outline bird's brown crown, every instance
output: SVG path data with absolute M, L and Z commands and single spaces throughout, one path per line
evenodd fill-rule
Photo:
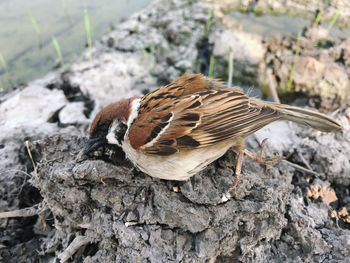
M 108 124 L 112 123 L 113 120 L 117 118 L 122 118 L 127 122 L 130 114 L 131 108 L 131 104 L 134 99 L 136 99 L 136 97 L 132 97 L 132 98 L 122 100 L 111 104 L 105 107 L 97 114 L 92 123 L 89 132 L 90 136 L 93 134 L 97 127 L 104 124 Z

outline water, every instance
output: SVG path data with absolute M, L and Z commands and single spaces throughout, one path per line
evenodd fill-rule
M 8 68 L 9 76 L 14 84 L 24 83 L 44 75 L 53 69 L 57 62 L 57 54 L 52 41 L 52 35 L 56 38 L 60 47 L 64 61 L 69 62 L 74 58 L 73 54 L 80 54 L 85 47 L 87 42 L 85 29 L 84 16 L 84 8 L 87 9 L 93 35 L 92 38 L 96 41 L 104 34 L 108 32 L 111 24 L 117 24 L 121 19 L 129 17 L 133 13 L 143 8 L 151 0 L 87 0 L 83 1 L 65 0 L 37 0 L 33 1 L 23 0 L 0 1 L 0 52 L 5 59 Z M 2 64 L 0 62 L 0 89 L 8 90 L 10 86 Z M 31 14 L 34 18 L 40 31 L 39 37 L 30 18 Z
M 261 35 L 263 36 L 270 37 L 276 35 L 283 35 L 290 34 L 296 36 L 299 31 L 304 27 L 310 25 L 311 21 L 307 19 L 300 17 L 292 17 L 285 15 L 276 16 L 270 15 L 255 16 L 251 13 L 249 14 L 245 14 L 237 12 L 234 12 L 229 15 L 235 19 L 238 23 L 242 25 L 243 31 Z M 333 26 L 330 32 L 330 36 L 335 37 L 350 37 L 350 29 L 341 29 L 337 26 Z M 326 23 L 321 25 L 327 29 L 329 25 Z
M 111 24 L 116 24 L 122 19 L 143 8 L 151 0 L 87 0 L 83 1 L 65 0 L 38 0 L 34 1 L 22 0 L 2 0 L 0 4 L 0 53 L 5 58 L 8 68 L 9 76 L 14 84 L 24 83 L 44 75 L 50 71 L 58 64 L 56 51 L 52 43 L 52 35 L 58 40 L 65 63 L 74 60 L 74 54 L 79 54 L 86 46 L 86 36 L 84 20 L 84 6 L 88 10 L 94 41 L 98 40 L 103 34 L 107 33 Z M 290 34 L 296 35 L 301 28 L 310 24 L 310 20 L 298 17 L 264 15 L 258 17 L 251 14 L 234 13 L 229 14 L 242 25 L 244 31 L 267 36 Z M 0 91 L 9 89 L 9 83 L 3 67 L 0 62 Z M 331 36 L 344 37 L 350 37 L 350 30 L 333 27 L 330 32 Z M 39 38 L 30 18 L 31 14 L 36 21 L 40 31 Z

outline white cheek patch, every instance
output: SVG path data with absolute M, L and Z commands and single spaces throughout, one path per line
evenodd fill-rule
M 131 111 L 130 115 L 128 119 L 127 126 L 130 127 L 133 121 L 137 118 L 138 114 L 138 110 L 140 106 L 141 99 L 136 99 L 132 101 Z
M 115 144 L 121 147 L 121 146 L 117 139 L 115 135 L 117 130 L 118 128 L 119 130 L 119 120 L 114 120 L 110 126 L 106 138 L 109 144 Z
M 131 111 L 127 124 L 123 121 L 120 119 L 115 119 L 110 126 L 106 138 L 109 144 L 115 144 L 121 147 L 124 141 L 128 134 L 129 128 L 132 123 L 136 118 L 138 114 L 138 110 L 140 103 L 141 99 L 135 99 L 132 103 Z

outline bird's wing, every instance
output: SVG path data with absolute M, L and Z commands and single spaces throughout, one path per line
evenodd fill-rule
M 149 154 L 164 155 L 171 155 L 183 149 L 191 149 L 208 146 L 221 141 L 236 137 L 244 137 L 254 132 L 269 123 L 279 118 L 279 113 L 271 108 L 258 105 L 251 105 L 250 100 L 238 87 L 226 89 L 203 89 L 187 95 L 164 100 L 156 98 L 154 102 L 156 105 L 152 107 L 151 101 L 154 97 L 148 97 L 146 101 L 150 110 L 143 113 L 131 126 L 129 132 L 129 138 L 131 146 L 136 149 Z M 169 95 L 169 93 L 161 94 L 166 99 Z
M 190 74 L 186 73 L 179 78 L 171 83 L 156 90 L 146 95 L 142 99 L 141 104 L 139 110 L 139 115 L 147 114 L 154 111 L 159 112 L 160 110 L 164 110 L 164 106 L 171 106 L 173 102 L 179 99 L 198 92 L 214 89 L 220 87 L 223 83 L 215 79 L 208 78 L 201 74 Z

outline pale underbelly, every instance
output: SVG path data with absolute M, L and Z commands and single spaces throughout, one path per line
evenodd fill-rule
M 218 143 L 213 146 L 204 147 L 194 150 L 184 150 L 169 156 L 159 156 L 147 154 L 142 154 L 138 151 L 134 150 L 130 145 L 124 144 L 123 148 L 127 156 L 134 164 L 137 167 L 142 171 L 150 176 L 162 179 L 183 181 L 188 179 L 203 169 L 209 164 L 225 154 L 228 149 L 234 145 L 234 141 Z

